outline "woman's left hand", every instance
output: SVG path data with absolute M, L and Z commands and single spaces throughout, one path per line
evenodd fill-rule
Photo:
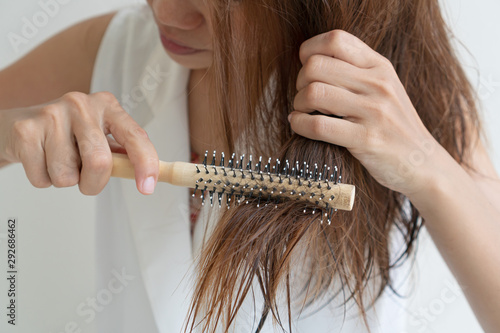
M 303 43 L 300 50 L 300 59 L 303 65 L 297 80 L 297 94 L 294 103 L 295 111 L 291 113 L 289 120 L 292 128 L 296 133 L 311 139 L 323 141 L 346 147 L 364 166 L 379 183 L 391 189 L 407 195 L 419 192 L 428 181 L 427 174 L 435 152 L 446 152 L 432 136 L 422 122 L 396 73 L 394 67 L 388 60 L 351 34 L 340 30 L 336 30 L 313 37 Z M 322 115 L 308 114 L 318 110 Z M 335 115 L 342 118 L 328 116 Z

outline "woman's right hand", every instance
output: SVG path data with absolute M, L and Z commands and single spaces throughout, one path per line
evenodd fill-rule
M 57 187 L 68 187 L 78 184 L 81 192 L 87 195 L 95 195 L 101 192 L 110 178 L 112 167 L 112 151 L 127 153 L 135 168 L 135 177 L 138 190 L 144 194 L 152 194 L 157 181 L 159 161 L 156 151 L 147 134 L 123 109 L 117 100 L 111 93 L 101 92 L 88 95 L 83 93 L 71 92 L 54 101 L 43 105 L 0 111 L 0 163 L 22 163 L 28 178 L 32 185 L 38 188 L 44 188 L 53 185 Z M 115 140 L 106 135 L 111 134 Z

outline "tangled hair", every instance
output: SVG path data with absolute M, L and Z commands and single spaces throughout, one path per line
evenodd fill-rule
M 261 325 L 269 312 L 284 331 L 278 311 L 277 301 L 281 286 L 286 290 L 289 318 L 291 309 L 290 278 L 293 272 L 300 269 L 302 276 L 302 306 L 307 307 L 328 294 L 355 302 L 366 323 L 366 309 L 373 305 L 384 289 L 391 286 L 390 270 L 409 256 L 423 221 L 415 207 L 402 195 L 381 186 L 345 148 L 304 138 L 292 133 L 287 118 L 293 107 L 296 79 L 301 66 L 298 55 L 301 43 L 318 34 L 338 29 L 352 33 L 390 60 L 424 124 L 442 146 L 461 164 L 466 165 L 469 158 L 470 140 L 480 129 L 473 91 L 452 49 L 449 35 L 436 0 L 254 0 L 250 1 L 218 0 L 212 4 L 214 35 L 214 66 L 210 69 L 213 80 L 211 97 L 213 121 L 219 124 L 221 138 L 230 152 L 259 154 L 287 160 L 340 166 L 344 182 L 357 186 L 356 202 L 351 212 L 336 212 L 330 226 L 319 223 L 318 215 L 303 214 L 304 204 L 287 202 L 260 208 L 253 204 L 234 207 L 223 214 L 203 247 L 198 268 L 198 278 L 186 330 L 200 327 L 203 332 L 214 332 L 217 327 L 229 330 L 244 299 L 252 288 L 253 280 L 257 279 L 265 305 L 262 313 Z M 395 226 L 405 240 L 402 255 L 393 261 L 390 250 L 390 234 Z M 300 265 L 293 261 L 295 257 L 304 258 Z

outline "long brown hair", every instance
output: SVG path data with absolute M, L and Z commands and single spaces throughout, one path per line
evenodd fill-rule
M 343 181 L 356 185 L 358 191 L 353 212 L 336 212 L 331 225 L 320 224 L 318 215 L 302 213 L 306 205 L 287 202 L 258 208 L 253 204 L 234 207 L 223 214 L 204 246 L 198 265 L 198 279 L 188 320 L 192 324 L 185 330 L 191 330 L 199 324 L 203 332 L 213 332 L 219 324 L 227 332 L 256 278 L 265 303 L 261 323 L 270 311 L 283 330 L 276 299 L 282 286 L 286 290 L 289 318 L 291 314 L 290 276 L 300 268 L 303 284 L 300 304 L 307 306 L 330 294 L 355 302 L 366 322 L 365 312 L 391 283 L 389 270 L 409 256 L 423 222 L 418 212 L 404 196 L 381 186 L 345 148 L 304 138 L 292 133 L 287 119 L 296 93 L 295 82 L 301 66 L 298 56 L 301 43 L 318 34 L 336 29 L 342 29 L 355 35 L 392 62 L 408 94 L 425 125 L 443 147 L 460 163 L 465 164 L 469 158 L 470 140 L 480 130 L 474 94 L 452 49 L 449 32 L 442 17 L 437 0 L 250 0 L 213 0 L 214 64 L 210 71 L 213 79 L 212 112 L 220 130 L 219 136 L 230 150 L 322 165 L 337 165 L 341 169 Z M 395 226 L 404 238 L 405 246 L 399 259 L 391 260 L 389 247 L 390 232 Z M 294 257 L 303 259 L 298 265 Z

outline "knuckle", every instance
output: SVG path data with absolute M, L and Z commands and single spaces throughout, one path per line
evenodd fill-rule
M 394 94 L 394 88 L 393 83 L 391 78 L 390 78 L 386 75 L 376 75 L 378 76 L 374 76 L 371 80 L 371 85 L 375 88 L 377 92 L 385 96 L 389 96 Z
M 146 166 L 150 169 L 157 169 L 159 166 L 159 160 L 157 156 L 153 157 L 148 157 L 144 162 Z
M 119 127 L 121 123 L 127 124 L 132 118 L 123 108 L 119 107 L 120 108 L 110 108 L 106 109 L 107 113 L 108 111 L 112 117 L 112 120 L 109 121 L 109 126 L 113 128 Z
M 115 95 L 108 91 L 100 91 L 102 92 L 97 92 L 92 95 L 106 100 L 112 100 L 116 101 Z
M 311 131 L 312 135 L 316 138 L 320 138 L 324 137 L 327 132 L 327 128 L 326 123 L 322 117 L 319 117 L 315 116 L 311 121 Z
M 26 173 L 31 184 L 32 185 L 37 188 L 46 188 L 51 186 L 52 182 L 49 177 L 44 173 L 46 172 L 39 172 L 39 170 L 29 169 L 28 170 L 25 166 Z
M 385 80 L 385 82 L 378 88 L 380 93 L 383 96 L 387 98 L 391 98 L 395 96 L 396 96 L 396 90 L 393 84 L 390 80 Z
M 68 103 L 69 103 L 78 107 L 80 107 L 84 104 L 86 106 L 88 102 L 88 98 L 89 98 L 87 94 L 79 92 L 71 92 L 64 94 L 61 98 Z
M 102 91 L 92 94 L 93 95 L 91 96 L 101 100 L 110 105 L 113 106 L 119 105 L 119 103 L 115 95 L 110 92 L 106 91 Z
M 394 70 L 394 66 L 392 62 L 387 58 L 383 56 L 380 56 L 380 59 L 382 67 L 383 67 L 390 70 Z
M 95 153 L 96 154 L 106 153 L 106 148 L 108 144 L 104 134 L 101 129 L 97 128 L 92 129 L 88 130 L 84 137 L 78 139 L 78 147 L 81 155 L 85 157 L 88 156 L 92 157 Z
M 322 70 L 323 66 L 324 60 L 323 56 L 319 55 L 312 55 L 307 61 L 305 65 L 304 66 L 305 76 L 310 79 L 312 78 L 314 74 Z
M 94 196 L 98 194 L 101 190 L 96 189 L 85 185 L 81 183 L 79 183 L 79 189 L 82 194 L 89 196 Z
M 36 122 L 31 119 L 25 119 L 21 120 L 17 120 L 13 122 L 12 127 L 12 132 L 14 136 L 16 142 L 27 143 L 31 142 L 31 138 L 35 132 L 37 128 Z
M 298 95 L 295 95 L 293 103 L 293 107 L 295 110 L 299 110 L 300 108 L 300 103 L 301 101 L 300 94 L 296 94 Z M 292 119 L 293 121 L 293 118 Z
M 297 114 L 293 113 L 292 112 L 289 122 L 292 130 L 296 131 L 296 124 L 298 123 Z
M 57 187 L 70 187 L 76 185 L 79 181 L 79 159 L 77 156 L 76 152 L 67 152 L 63 160 L 58 160 L 53 162 L 48 165 L 48 169 L 50 177 L 54 186 Z
M 56 176 L 52 180 L 52 182 L 54 186 L 59 188 L 66 187 L 71 187 L 79 183 L 79 176 L 77 172 L 72 171 L 68 171 Z
M 367 103 L 365 107 L 369 113 L 369 116 L 373 119 L 377 121 L 381 121 L 383 119 L 385 111 L 386 106 L 384 102 L 378 101 L 369 101 L 371 102 Z
M 73 112 L 75 114 L 85 120 L 87 120 L 89 116 L 89 98 L 87 94 L 76 92 L 72 92 L 65 94 L 62 98 L 69 107 L 69 111 Z
M 386 146 L 384 138 L 385 137 L 383 131 L 379 130 L 375 128 L 372 128 L 368 130 L 367 129 L 363 137 L 364 145 L 365 147 L 369 148 L 370 151 L 375 152 L 384 151 L 384 150 Z
M 105 120 L 108 128 L 111 133 L 123 133 L 123 136 L 127 136 L 130 132 L 130 123 L 135 124 L 133 125 L 138 126 L 135 121 L 126 111 L 121 108 L 109 108 L 105 110 L 108 112 L 108 116 L 106 120 Z M 129 138 L 125 137 L 124 139 L 126 140 Z
M 316 82 L 311 82 L 313 83 L 309 84 L 305 91 L 304 96 L 305 99 L 308 104 L 313 104 L 319 99 L 323 97 L 324 97 L 324 86 L 322 83 Z
M 299 50 L 299 57 L 302 61 L 306 56 L 307 52 L 307 43 L 305 42 L 303 42 L 300 47 Z
M 39 176 L 35 176 L 33 177 L 28 177 L 29 180 L 32 185 L 36 188 L 47 188 L 51 186 L 52 184 L 51 180 L 47 177 Z
M 131 126 L 127 131 L 129 137 L 137 137 L 150 140 L 149 139 L 149 137 L 147 133 L 142 127 L 138 126 Z
M 157 157 L 147 156 L 140 156 L 142 157 L 138 157 L 134 160 L 134 164 L 144 172 L 151 173 L 155 173 L 155 174 L 159 172 L 159 160 Z
M 325 33 L 324 37 L 328 44 L 331 45 L 335 45 L 340 44 L 345 40 L 346 36 L 346 32 L 342 30 L 340 30 L 336 29 L 338 30 L 333 30 L 326 33 Z
M 91 153 L 84 163 L 85 163 L 85 166 L 91 170 L 91 172 L 103 173 L 104 172 L 110 171 L 112 167 L 112 158 L 111 154 L 108 154 L 103 152 L 97 151 L 93 151 L 95 152 Z
M 40 114 L 43 120 L 48 121 L 51 125 L 55 126 L 59 126 L 57 124 L 61 122 L 62 115 L 62 111 L 61 108 L 56 105 L 52 104 L 51 105 L 47 105 L 42 107 L 40 110 Z

